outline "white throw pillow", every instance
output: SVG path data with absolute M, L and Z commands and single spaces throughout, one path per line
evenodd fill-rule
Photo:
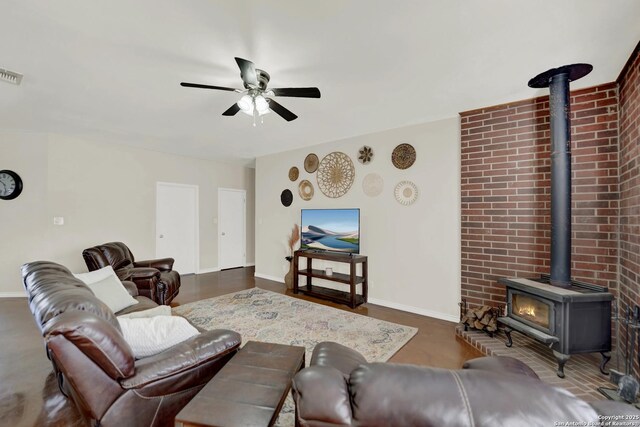
M 109 276 L 113 276 L 117 277 L 117 276 L 111 265 L 97 270 L 85 273 L 72 274 L 77 278 L 82 281 L 88 285 L 103 280 Z
M 200 333 L 199 331 L 184 318 L 179 316 L 158 316 L 147 318 L 128 318 L 121 316 L 118 319 L 124 337 L 130 346 L 136 359 L 150 356 L 161 352 Z
M 96 297 L 103 302 L 115 313 L 139 302 L 130 295 L 122 283 L 115 274 L 113 274 L 99 281 L 92 283 L 88 283 L 87 286 L 92 290 Z
M 171 316 L 172 314 L 170 306 L 166 305 L 161 305 L 159 306 L 145 310 L 132 312 L 130 313 L 118 316 L 118 319 L 125 318 L 148 318 L 158 316 Z

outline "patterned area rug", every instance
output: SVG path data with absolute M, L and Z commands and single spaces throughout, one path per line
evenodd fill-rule
M 370 362 L 385 362 L 402 347 L 417 333 L 417 329 L 388 322 L 317 304 L 258 288 L 253 288 L 218 297 L 195 302 L 174 308 L 174 313 L 185 317 L 198 326 L 207 330 L 220 328 L 233 330 L 241 334 L 243 343 L 251 340 L 302 346 L 306 347 L 306 362 L 310 361 L 312 351 L 316 344 L 323 341 L 334 341 L 359 351 Z M 277 425 L 294 426 L 294 410 L 292 398 L 289 396 L 280 414 Z

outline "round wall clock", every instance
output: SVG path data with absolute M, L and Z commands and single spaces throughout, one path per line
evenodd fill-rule
M 18 174 L 13 171 L 9 170 L 0 170 L 0 199 L 5 200 L 11 200 L 17 198 L 21 193 L 23 189 L 23 184 L 22 180 Z

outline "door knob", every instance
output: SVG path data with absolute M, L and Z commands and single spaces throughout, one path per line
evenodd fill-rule
M 164 238 L 164 236 L 165 235 L 161 234 L 160 233 L 159 238 Z
M 224 232 L 222 232 L 221 235 L 224 236 L 227 234 Z

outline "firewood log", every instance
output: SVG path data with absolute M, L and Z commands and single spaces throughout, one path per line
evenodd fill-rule
M 490 323 L 492 316 L 490 313 L 486 313 L 480 321 L 480 323 L 486 326 Z
M 485 315 L 491 308 L 488 306 L 483 306 L 476 310 L 475 311 L 476 316 L 478 319 L 482 319 Z

